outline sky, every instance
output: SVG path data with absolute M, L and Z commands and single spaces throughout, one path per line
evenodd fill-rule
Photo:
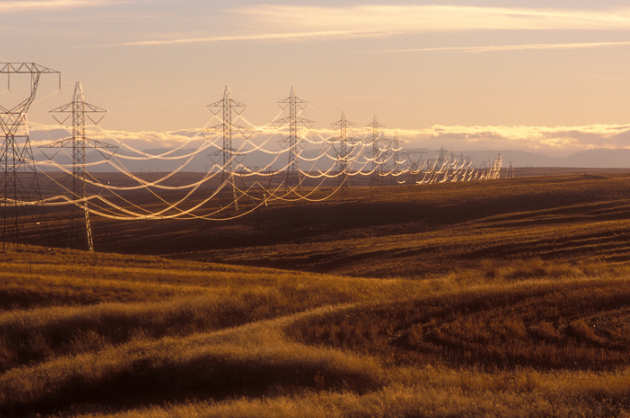
M 155 0 L 0 0 L 0 61 L 33 61 L 63 72 L 63 89 L 58 93 L 53 77 L 43 80 L 38 101 L 34 104 L 29 120 L 42 132 L 55 128 L 47 110 L 70 100 L 74 81 L 82 81 L 89 102 L 109 109 L 102 127 L 130 139 L 143 135 L 176 142 L 175 132 L 204 126 L 208 116 L 205 106 L 219 99 L 226 84 L 230 86 L 235 98 L 247 105 L 246 118 L 256 124 L 265 124 L 278 113 L 277 101 L 288 95 L 292 84 L 299 96 L 309 101 L 307 115 L 319 129 L 328 129 L 342 111 L 358 126 L 367 124 L 375 113 L 382 124 L 408 141 L 438 146 L 446 142 L 454 149 L 514 149 L 566 153 L 595 148 L 630 148 L 630 2 L 615 0 L 357 1 Z M 0 79 L 0 104 L 9 104 L 19 97 L 19 82 L 15 81 L 10 93 Z

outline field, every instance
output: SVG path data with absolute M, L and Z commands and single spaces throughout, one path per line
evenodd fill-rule
M 557 172 L 550 169 L 533 176 L 482 184 L 414 186 L 353 187 L 328 203 L 272 205 L 241 221 L 215 224 L 191 221 L 120 223 L 94 219 L 97 254 L 57 247 L 67 244 L 68 211 L 46 212 L 22 231 L 28 245 L 10 246 L 0 262 L 0 416 L 164 417 L 287 416 L 341 417 L 478 416 L 630 416 L 630 174 L 621 171 Z

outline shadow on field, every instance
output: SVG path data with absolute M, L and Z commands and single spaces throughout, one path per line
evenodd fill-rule
M 28 390 L 6 399 L 0 406 L 0 416 L 37 416 L 41 414 L 59 414 L 63 415 L 94 412 L 114 412 L 149 404 L 162 404 L 194 400 L 220 400 L 232 398 L 285 395 L 308 389 L 317 390 L 339 390 L 363 393 L 376 389 L 380 386 L 369 374 L 357 371 L 341 370 L 320 362 L 294 361 L 267 359 L 232 359 L 219 356 L 205 355 L 182 361 L 174 361 L 170 358 L 141 358 L 132 362 L 123 370 L 105 372 L 100 375 L 89 375 L 73 374 L 66 376 L 37 395 L 31 395 Z

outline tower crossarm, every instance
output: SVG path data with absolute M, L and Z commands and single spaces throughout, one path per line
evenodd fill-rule
M 0 62 L 0 73 L 9 74 L 31 74 L 35 73 L 44 74 L 60 74 L 60 72 L 51 68 L 32 62 Z
M 7 86 L 10 90 L 11 82 L 11 75 L 22 75 L 31 74 L 31 79 L 30 94 L 18 104 L 10 108 L 0 107 L 0 114 L 14 113 L 12 114 L 27 113 L 36 96 L 39 85 L 41 75 L 46 74 L 53 74 L 58 76 L 59 89 L 61 89 L 61 73 L 58 71 L 33 62 L 0 62 L 0 74 L 7 74 Z
M 288 124 L 292 122 L 302 125 L 309 127 L 308 126 L 312 125 L 316 122 L 312 120 L 307 118 L 299 117 L 292 118 L 289 116 L 290 117 L 281 118 L 276 120 L 275 123 L 278 125 L 283 125 Z
M 109 144 L 102 141 L 86 138 L 83 144 L 76 144 L 75 147 L 87 149 L 102 149 L 117 150 L 119 147 L 115 145 Z M 38 146 L 38 148 L 43 149 L 56 149 L 73 148 L 72 141 L 75 139 L 72 137 L 67 137 L 45 145 Z
M 106 109 L 93 105 L 83 101 L 74 101 L 61 106 L 60 106 L 49 111 L 51 113 L 73 113 L 73 106 L 77 105 L 83 107 L 83 112 L 88 113 L 106 113 L 107 111 Z

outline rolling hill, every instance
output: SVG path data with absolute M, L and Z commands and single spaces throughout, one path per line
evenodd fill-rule
M 224 225 L 161 223 L 119 223 L 96 220 L 99 245 L 119 252 L 87 252 L 32 245 L 10 246 L 2 255 L 0 269 L 0 416 L 162 417 L 291 416 L 335 417 L 482 416 L 627 416 L 630 412 L 629 312 L 630 272 L 628 243 L 630 178 L 622 174 L 592 174 L 529 178 L 483 184 L 410 187 L 352 188 L 334 201 L 313 205 L 273 205 L 251 218 Z M 47 213 L 45 227 L 62 232 L 69 212 Z M 37 237 L 39 224 L 26 227 L 24 237 Z

